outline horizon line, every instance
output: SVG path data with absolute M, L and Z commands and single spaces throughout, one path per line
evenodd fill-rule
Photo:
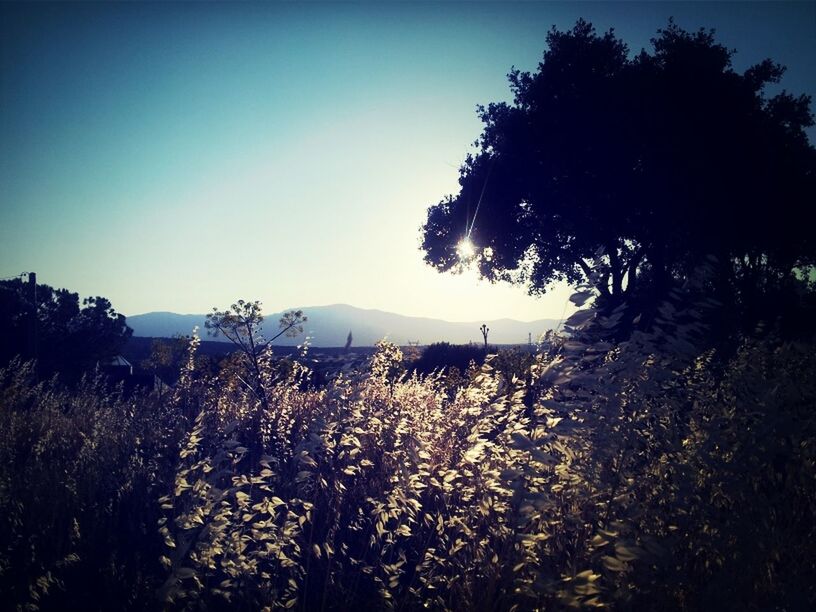
M 432 317 L 406 314 L 374 308 L 367 308 L 356 306 L 346 303 L 331 303 L 322 305 L 302 306 L 277 310 L 270 313 L 263 313 L 264 318 L 265 317 L 295 310 L 302 310 L 337 307 L 346 307 L 360 311 L 375 312 L 415 319 L 421 319 L 446 323 L 462 324 L 465 323 L 478 323 L 502 321 L 511 321 L 519 323 L 534 323 L 545 320 L 554 321 L 558 321 L 562 319 L 554 316 L 544 316 L 536 319 L 528 320 L 515 319 L 510 317 L 504 317 L 484 319 L 461 320 L 455 321 Z M 126 318 L 154 314 L 168 314 L 180 316 L 197 316 L 204 317 L 210 313 L 205 312 L 191 313 L 183 313 L 167 310 L 156 310 L 128 315 L 123 314 Z

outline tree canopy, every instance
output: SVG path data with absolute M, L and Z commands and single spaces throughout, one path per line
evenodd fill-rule
M 633 54 L 612 31 L 599 35 L 590 23 L 580 20 L 570 31 L 549 31 L 546 50 L 536 73 L 512 70 L 508 76 L 514 100 L 478 107 L 484 130 L 460 170 L 460 191 L 429 208 L 421 236 L 426 262 L 442 271 L 460 268 L 463 263 L 475 263 L 483 277 L 527 284 L 530 293 L 543 293 L 553 281 L 586 282 L 593 258 L 603 252 L 600 291 L 607 303 L 616 304 L 636 294 L 662 294 L 709 254 L 723 262 L 730 285 L 760 273 L 777 280 L 816 262 L 814 219 L 816 153 L 804 130 L 813 124 L 809 97 L 784 92 L 769 96 L 765 87 L 780 80 L 785 68 L 768 59 L 740 73 L 731 64 L 735 52 L 716 42 L 713 31 L 686 32 L 672 22 L 652 40 L 652 50 Z
M 108 299 L 99 296 L 86 298 L 80 302 L 78 294 L 65 289 L 56 289 L 44 284 L 36 284 L 36 306 L 28 292 L 28 286 L 19 279 L 0 282 L 0 347 L 0 363 L 4 364 L 17 355 L 37 359 L 40 373 L 44 375 L 59 373 L 66 380 L 73 380 L 99 363 L 105 364 L 120 351 L 133 332 L 126 324 L 126 318 L 115 311 Z M 35 341 L 32 326 L 35 313 L 37 324 Z

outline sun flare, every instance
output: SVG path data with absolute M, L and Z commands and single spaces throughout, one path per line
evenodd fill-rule
M 457 244 L 457 253 L 461 261 L 468 261 L 472 259 L 476 254 L 476 250 L 475 246 L 469 237 L 465 237 Z

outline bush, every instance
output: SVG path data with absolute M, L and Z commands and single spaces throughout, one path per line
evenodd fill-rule
M 465 372 L 473 361 L 477 365 L 481 365 L 484 361 L 486 354 L 483 347 L 471 344 L 463 345 L 457 345 L 446 342 L 439 342 L 431 344 L 424 348 L 420 357 L 412 365 L 412 370 L 422 374 L 428 374 L 445 370 L 454 367 L 461 372 Z M 487 353 L 495 353 L 495 348 L 491 347 Z

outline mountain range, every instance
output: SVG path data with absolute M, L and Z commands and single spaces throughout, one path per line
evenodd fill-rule
M 312 346 L 323 347 L 344 346 L 350 331 L 353 337 L 352 346 L 370 346 L 384 338 L 401 346 L 415 341 L 423 345 L 441 341 L 459 344 L 484 342 L 479 328 L 484 322 L 489 328 L 488 342 L 492 344 L 526 344 L 530 336 L 535 343 L 541 334 L 556 327 L 560 321 L 553 319 L 544 319 L 528 322 L 506 319 L 471 322 L 452 322 L 430 318 L 406 316 L 372 309 L 363 309 L 343 304 L 297 308 L 290 310 L 302 310 L 309 320 L 304 325 L 304 333 L 292 338 L 282 336 L 275 341 L 276 345 L 287 346 L 301 344 L 308 334 Z M 169 312 L 152 312 L 127 317 L 127 323 L 133 330 L 133 335 L 143 337 L 171 337 L 175 335 L 189 335 L 197 325 L 202 339 L 207 339 L 204 314 L 180 314 Z M 269 339 L 278 332 L 278 322 L 283 312 L 265 315 L 263 334 Z

